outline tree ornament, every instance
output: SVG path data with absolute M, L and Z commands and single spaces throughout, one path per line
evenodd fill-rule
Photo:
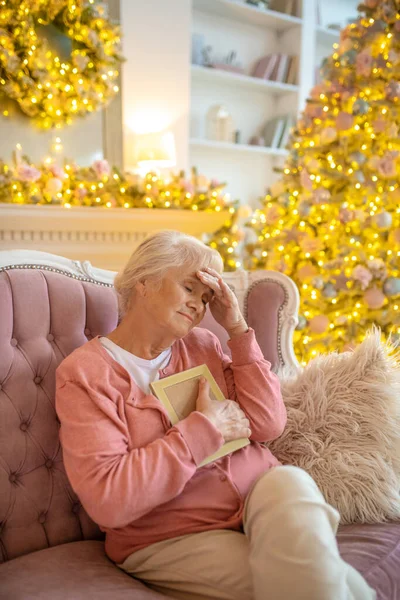
M 122 58 L 120 54 L 120 32 L 118 27 L 109 21 L 105 4 L 94 0 L 10 0 L 0 3 L 0 95 L 15 101 L 23 112 L 44 128 L 61 127 L 72 122 L 74 117 L 83 117 L 105 106 L 119 90 L 116 83 L 119 75 L 119 68 Z M 37 34 L 37 28 L 51 25 L 72 41 L 72 50 L 69 59 L 60 58 L 47 40 Z
M 384 294 L 388 297 L 395 296 L 399 294 L 400 294 L 400 278 L 396 277 L 388 277 L 385 281 L 383 285 L 383 290 Z
M 389 212 L 385 211 L 380 212 L 375 215 L 374 215 L 373 219 L 377 226 L 382 229 L 388 229 L 392 224 L 392 216 Z
M 328 329 L 330 322 L 328 317 L 324 315 L 318 315 L 314 317 L 309 321 L 309 327 L 312 332 L 317 334 L 321 334 L 323 333 Z
M 368 307 L 375 310 L 381 308 L 385 301 L 385 296 L 382 291 L 378 288 L 374 287 L 367 290 L 364 294 L 364 299 Z

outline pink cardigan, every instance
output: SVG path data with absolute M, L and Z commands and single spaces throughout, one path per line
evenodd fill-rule
M 155 542 L 186 534 L 214 529 L 240 529 L 245 498 L 257 478 L 271 467 L 279 464 L 270 451 L 259 443 L 277 438 L 283 431 L 286 421 L 286 414 L 277 377 L 270 370 L 270 365 L 263 357 L 252 329 L 228 342 L 232 352 L 232 361 L 223 353 L 218 338 L 206 329 L 195 328 L 186 336 L 173 344 L 170 364 L 160 373 L 160 378 L 206 363 L 226 397 L 238 402 L 250 421 L 252 432 L 251 445 L 197 470 L 197 464 L 223 445 L 223 438 L 210 421 L 199 412 L 194 412 L 172 428 L 163 405 L 154 396 L 145 394 L 134 382 L 126 370 L 109 355 L 96 337 L 76 350 L 63 361 L 57 370 L 56 393 L 56 408 L 61 424 L 60 434 L 66 470 L 72 486 L 87 512 L 106 534 L 106 552 L 113 561 L 120 563 L 133 552 Z

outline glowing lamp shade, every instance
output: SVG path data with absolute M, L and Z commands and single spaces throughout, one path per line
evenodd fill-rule
M 138 135 L 136 137 L 135 151 L 136 157 L 136 162 L 140 169 L 149 171 L 155 169 L 171 168 L 176 166 L 176 155 L 174 135 L 171 133 L 160 132 Z

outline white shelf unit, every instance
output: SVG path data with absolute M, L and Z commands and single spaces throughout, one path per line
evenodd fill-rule
M 190 145 L 192 149 L 205 149 L 221 151 L 248 153 L 279 157 L 286 157 L 288 153 L 287 149 L 265 147 L 256 145 L 238 144 L 226 142 L 221 142 L 212 140 L 191 138 L 190 141 Z
M 192 34 L 202 35 L 205 47 L 210 46 L 212 50 L 212 58 L 218 62 L 234 50 L 244 69 L 244 74 L 198 65 L 191 65 L 190 133 L 189 148 L 190 164 L 206 175 L 227 183 L 227 191 L 244 204 L 258 206 L 259 199 L 278 176 L 273 168 L 283 166 L 287 150 L 249 145 L 250 140 L 253 136 L 262 134 L 263 128 L 270 119 L 287 114 L 297 117 L 302 109 L 314 83 L 316 67 L 323 58 L 332 52 L 332 45 L 339 40 L 339 32 L 326 26 L 337 18 L 345 19 L 354 13 L 355 0 L 297 0 L 296 17 L 272 10 L 260 9 L 241 0 L 192 0 Z M 274 53 L 298 55 L 299 63 L 296 85 L 267 81 L 252 77 L 254 66 L 260 57 Z M 239 132 L 238 143 L 222 142 L 207 139 L 207 112 L 213 105 L 224 105 L 233 117 L 235 131 Z M 317 23 L 317 7 L 322 18 Z M 327 8 L 321 9 L 321 3 Z

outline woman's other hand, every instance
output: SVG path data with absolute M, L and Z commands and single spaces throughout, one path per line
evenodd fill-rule
M 228 333 L 231 338 L 246 332 L 248 329 L 246 322 L 240 310 L 236 296 L 222 278 L 221 274 L 211 268 L 207 268 L 197 272 L 197 276 L 203 284 L 207 285 L 213 292 L 213 296 L 209 304 L 211 312 L 214 318 Z
M 231 400 L 220 401 L 212 400 L 209 394 L 209 382 L 204 378 L 199 379 L 199 389 L 196 404 L 196 410 L 208 418 L 211 422 L 220 432 L 226 442 L 246 437 L 250 437 L 251 433 L 249 421 L 246 416 L 237 403 Z

